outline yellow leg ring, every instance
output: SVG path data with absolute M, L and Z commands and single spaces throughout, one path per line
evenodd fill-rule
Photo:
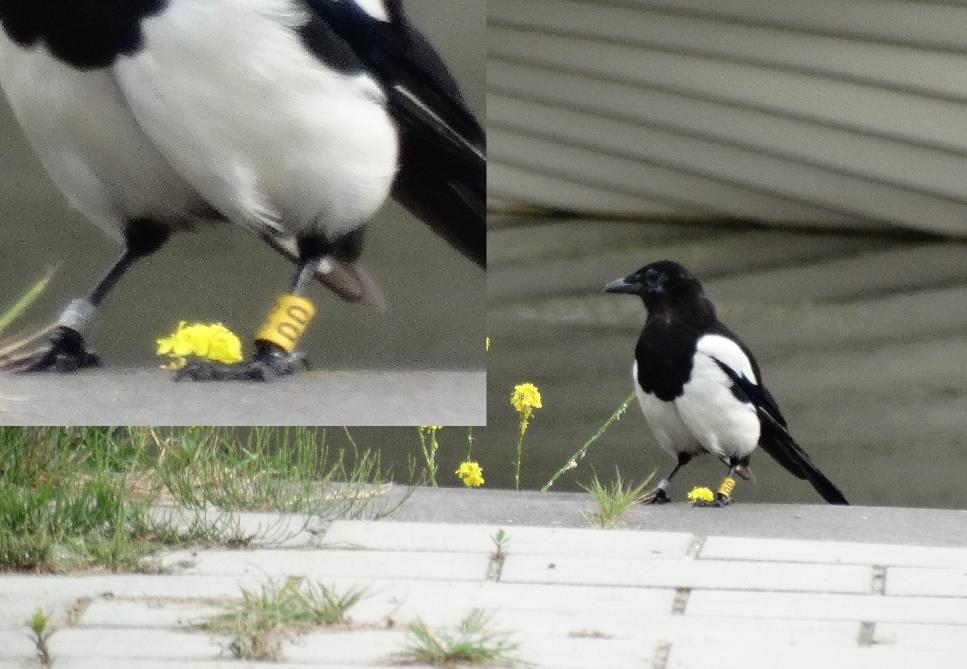
M 294 351 L 316 311 L 312 303 L 304 297 L 287 294 L 281 296 L 267 318 L 266 322 L 257 332 L 256 339 L 276 344 L 288 353 Z
M 736 481 L 732 477 L 728 476 L 723 479 L 717 491 L 717 494 L 726 497 L 730 497 L 736 485 Z

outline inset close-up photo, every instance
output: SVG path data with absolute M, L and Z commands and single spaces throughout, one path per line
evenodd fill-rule
M 475 1 L 246 3 L 179 1 L 133 3 L 123 10 L 92 5 L 27 7 L 17 3 L 0 5 L 0 81 L 6 100 L 0 112 L 0 422 L 11 424 L 482 424 L 484 420 L 484 339 L 486 142 L 484 137 L 485 5 Z

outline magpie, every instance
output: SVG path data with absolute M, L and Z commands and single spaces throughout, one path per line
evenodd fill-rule
M 297 265 L 289 294 L 283 295 L 256 336 L 254 357 L 237 366 L 196 361 L 179 372 L 180 379 L 264 379 L 301 370 L 305 361 L 295 347 L 316 310 L 305 293 L 316 279 L 350 303 L 379 304 L 381 292 L 359 264 L 366 223 L 390 195 L 478 266 L 485 267 L 485 134 L 440 55 L 405 13 L 402 0 L 0 0 L 0 84 L 19 122 L 47 172 L 75 209 L 125 247 L 120 257 L 88 294 L 69 303 L 52 329 L 0 356 L 0 368 L 17 371 L 71 371 L 99 364 L 99 358 L 87 349 L 83 333 L 98 307 L 132 263 L 160 249 L 172 233 L 210 222 L 225 222 L 253 233 Z
M 730 503 L 736 474 L 748 481 L 751 454 L 758 444 L 793 476 L 807 480 L 826 501 L 832 504 L 849 504 L 834 482 L 823 474 L 793 438 L 774 398 L 762 383 L 759 367 L 748 347 L 718 319 L 713 304 L 704 293 L 701 283 L 679 263 L 666 260 L 648 264 L 632 274 L 607 284 L 605 292 L 639 295 L 647 311 L 647 319 L 634 351 L 633 382 L 642 411 L 660 446 L 678 461 L 672 470 L 644 500 L 652 504 L 669 502 L 667 493 L 673 476 L 696 455 L 708 453 L 722 460 L 730 469 L 709 505 L 722 506 Z

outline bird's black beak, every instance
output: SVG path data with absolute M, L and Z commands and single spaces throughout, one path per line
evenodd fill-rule
M 639 294 L 641 287 L 640 283 L 630 282 L 625 278 L 620 278 L 606 285 L 604 291 L 609 293 Z

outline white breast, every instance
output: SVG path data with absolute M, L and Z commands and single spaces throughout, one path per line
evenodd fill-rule
M 234 221 L 259 220 L 265 210 L 272 210 L 291 233 L 318 228 L 336 237 L 367 221 L 387 198 L 397 165 L 398 139 L 378 85 L 366 76 L 341 74 L 329 69 L 307 51 L 292 27 L 307 19 L 291 0 L 171 0 L 165 11 L 144 21 L 145 48 L 133 57 L 120 59 L 113 70 L 138 122 L 175 169 L 216 208 Z
M 150 214 L 157 219 L 177 222 L 202 209 L 203 203 L 192 188 L 172 169 L 138 126 L 110 73 L 104 70 L 80 72 L 54 59 L 43 46 L 26 50 L 13 43 L 0 30 L 0 83 L 20 124 L 46 170 L 72 206 L 114 238 L 119 238 L 125 220 Z

